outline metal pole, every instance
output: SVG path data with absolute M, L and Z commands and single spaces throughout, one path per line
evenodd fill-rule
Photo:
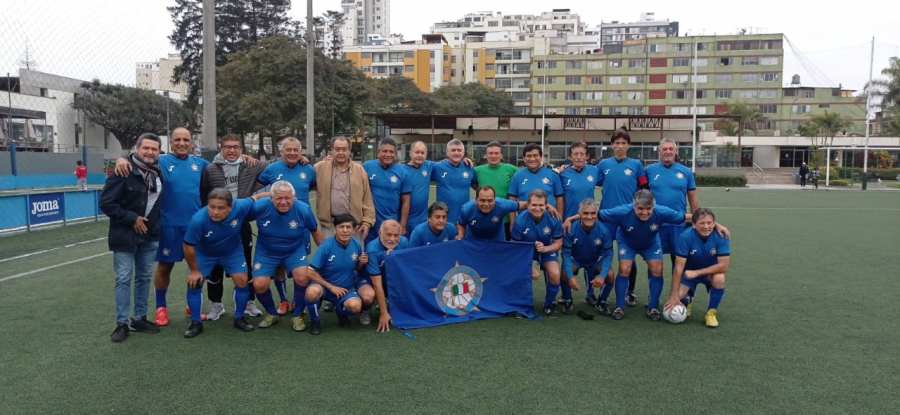
M 11 90 L 12 90 L 11 79 L 10 73 L 8 71 L 7 76 L 8 102 L 9 107 L 7 125 L 6 130 L 7 140 L 13 141 L 14 138 L 12 134 L 12 118 L 11 113 L 12 113 Z
M 169 145 L 171 150 L 170 126 L 170 122 L 169 99 L 169 91 L 165 91 L 164 95 L 166 99 L 166 132 L 167 140 L 169 140 Z
M 865 129 L 864 163 L 864 167 L 863 174 L 867 173 L 868 156 L 869 136 L 869 113 L 870 107 L 869 107 L 871 91 L 868 91 L 866 95 L 867 99 L 866 100 Z M 873 35 L 872 42 L 870 61 L 869 86 L 871 87 L 872 78 L 874 61 L 874 37 Z
M 217 148 L 216 100 L 215 94 L 216 90 L 215 73 L 216 69 L 215 58 L 215 0 L 203 0 L 203 50 L 202 54 L 203 72 L 203 86 L 202 90 L 203 106 L 203 148 L 212 150 Z
M 311 162 L 315 162 L 314 119 L 314 58 L 315 42 L 313 22 L 313 0 L 307 0 L 307 14 L 306 21 L 308 44 L 307 42 L 306 84 L 306 125 L 307 143 L 311 156 L 310 158 Z
M 831 149 L 829 146 L 826 150 L 826 179 L 825 186 L 827 187 L 829 186 L 830 172 L 830 155 Z
M 692 74 L 693 90 L 692 98 L 693 106 L 692 111 L 693 115 L 692 130 L 691 134 L 692 138 L 692 161 L 691 168 L 692 172 L 696 172 L 697 144 L 699 140 L 699 133 L 697 127 L 697 109 L 696 105 L 697 97 L 697 84 L 696 80 L 697 74 L 697 66 L 698 44 L 696 39 L 693 44 L 694 48 L 694 58 L 692 63 L 693 67 L 693 76 Z
M 544 37 L 544 61 L 542 102 L 541 135 L 541 153 L 545 153 L 544 145 L 545 143 L 545 131 L 546 99 L 546 87 L 548 80 L 546 75 L 547 71 L 547 58 L 549 51 L 547 45 L 546 37 Z

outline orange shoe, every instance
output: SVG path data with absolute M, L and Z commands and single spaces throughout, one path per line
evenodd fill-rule
M 201 312 L 201 319 L 202 321 L 206 321 L 207 320 L 207 316 L 206 314 Z M 190 316 L 190 307 L 186 307 L 185 309 L 186 315 Z
M 156 322 L 157 326 L 165 326 L 169 324 L 168 312 L 166 307 L 158 307 L 156 310 Z
M 287 314 L 289 305 L 287 301 L 281 301 L 281 302 L 277 310 L 277 314 L 280 316 L 284 316 Z
M 291 301 L 289 307 L 289 311 L 292 312 L 296 309 L 295 308 L 296 305 L 294 301 Z

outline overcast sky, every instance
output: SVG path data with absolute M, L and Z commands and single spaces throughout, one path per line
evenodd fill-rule
M 900 2 L 868 0 L 839 3 L 829 9 L 824 1 L 769 1 L 723 2 L 719 0 L 602 2 L 598 0 L 543 1 L 529 0 L 391 0 L 391 32 L 404 34 L 407 40 L 418 38 L 436 22 L 457 20 L 467 13 L 478 11 L 500 11 L 504 14 L 537 14 L 554 8 L 569 8 L 592 28 L 604 21 L 637 21 L 641 12 L 655 12 L 656 18 L 679 21 L 681 34 L 732 34 L 740 28 L 767 33 L 784 33 L 797 49 L 785 44 L 785 81 L 794 73 L 800 74 L 804 85 L 833 87 L 840 83 L 846 88 L 860 90 L 868 79 L 871 38 L 875 37 L 875 77 L 887 64 L 890 56 L 900 56 L 900 35 L 897 30 L 900 13 Z M 10 71 L 14 77 L 28 42 L 40 71 L 87 80 L 98 77 L 105 82 L 135 84 L 135 62 L 153 61 L 175 51 L 167 38 L 174 28 L 166 8 L 175 3 L 171 0 L 0 0 L 0 77 Z M 340 0 L 315 0 L 314 13 L 318 15 L 328 10 L 340 10 Z M 295 0 L 291 16 L 296 19 L 305 19 L 306 2 Z M 806 59 L 799 59 L 798 52 Z

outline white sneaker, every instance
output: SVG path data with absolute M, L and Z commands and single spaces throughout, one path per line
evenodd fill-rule
M 260 316 L 263 314 L 261 310 L 258 309 L 254 301 L 249 301 L 245 309 L 245 314 L 253 317 Z
M 213 302 L 211 306 L 210 310 L 207 314 L 207 320 L 218 320 L 225 312 L 224 305 L 220 302 Z
M 359 315 L 359 320 L 360 324 L 364 325 L 368 325 L 371 323 L 370 310 L 362 310 Z

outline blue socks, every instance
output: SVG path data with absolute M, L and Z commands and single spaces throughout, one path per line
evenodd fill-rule
M 190 309 L 191 319 L 196 322 L 202 322 L 201 312 L 202 306 L 202 285 L 200 285 L 201 288 L 192 288 L 188 287 L 186 296 L 188 305 Z
M 166 301 L 167 289 L 165 288 L 163 289 L 155 289 L 156 306 L 157 308 L 162 307 L 167 307 L 167 299 Z
M 562 292 L 562 299 L 567 301 L 571 301 L 572 299 L 572 290 L 567 281 L 566 283 L 561 283 L 559 286 Z
M 657 308 L 659 304 L 659 298 L 664 286 L 664 280 L 662 276 L 656 276 L 648 273 L 650 294 L 650 298 L 648 304 L 648 308 Z
M 584 276 L 586 291 L 586 295 L 589 296 L 593 297 L 595 295 L 593 285 L 592 287 L 591 280 L 593 277 L 589 275 L 590 273 L 585 268 Z
M 275 280 L 275 285 L 281 301 L 287 301 L 286 290 L 286 279 L 282 280 Z
M 294 285 L 294 294 L 293 298 L 295 305 L 293 313 L 293 317 L 298 317 L 301 313 L 306 307 L 306 286 L 301 286 L 295 282 Z
M 618 274 L 617 273 L 615 281 L 616 301 L 616 307 L 625 309 L 626 304 L 626 293 L 627 295 L 629 277 Z
M 268 314 L 277 316 L 277 309 L 274 303 L 273 297 L 270 289 L 266 289 L 266 291 L 262 293 L 258 293 L 256 297 L 264 307 Z
M 558 293 L 560 289 L 560 284 L 553 284 L 548 282 L 546 286 L 546 297 L 544 303 L 544 308 L 549 307 L 551 303 L 555 300 Z
M 315 300 L 317 301 L 307 302 L 307 309 L 310 315 L 311 321 L 316 322 L 320 320 L 319 311 L 318 312 L 321 301 L 322 300 Z
M 711 287 L 710 290 L 709 309 L 718 309 L 720 303 L 725 293 L 725 288 L 719 288 Z
M 234 291 L 234 299 L 236 306 L 234 315 L 235 319 L 240 318 L 244 316 L 246 306 L 249 301 L 250 290 L 249 286 L 239 287 L 235 286 Z

